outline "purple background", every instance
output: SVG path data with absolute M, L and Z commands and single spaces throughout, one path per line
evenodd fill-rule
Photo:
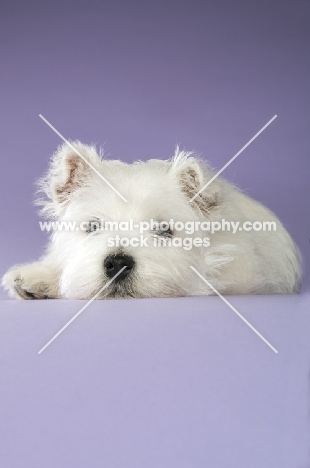
M 195 149 L 219 169 L 274 115 L 279 116 L 261 136 L 222 174 L 277 213 L 301 248 L 305 261 L 309 256 L 310 220 L 309 93 L 309 55 L 310 5 L 308 1 L 163 1 L 17 2 L 7 0 L 1 3 L 1 108 L 0 113 L 2 164 L 0 191 L 1 209 L 1 273 L 13 264 L 36 259 L 42 252 L 47 236 L 39 230 L 37 213 L 31 203 L 34 197 L 34 182 L 46 169 L 50 155 L 61 141 L 37 115 L 42 114 L 67 138 L 104 144 L 108 155 L 128 161 L 158 157 L 167 158 L 173 154 L 176 142 L 188 149 Z
M 233 304 L 280 352 L 275 355 L 218 297 L 139 300 L 95 302 L 66 329 L 41 355 L 36 354 L 50 339 L 82 306 L 79 301 L 50 301 L 6 301 L 6 312 L 1 311 L 0 343 L 1 348 L 0 371 L 1 378 L 0 419 L 0 466 L 4 468 L 256 468 L 310 468 L 309 382 L 310 330 L 309 295 L 296 296 L 230 297 Z
M 61 140 L 37 116 L 41 113 L 67 138 L 104 144 L 108 155 L 128 161 L 158 157 L 167 158 L 173 154 L 175 144 L 197 151 L 219 169 L 275 114 L 279 117 L 225 171 L 224 176 L 275 211 L 301 248 L 305 262 L 309 259 L 310 216 L 309 99 L 309 60 L 310 2 L 306 1 L 119 1 L 17 2 L 1 1 L 0 32 L 1 138 L 2 164 L 0 190 L 1 240 L 0 274 L 13 264 L 38 259 L 47 238 L 39 229 L 36 210 L 32 205 L 35 180 L 46 170 L 49 157 Z M 309 468 L 310 453 L 309 388 L 310 326 L 309 303 L 310 272 L 307 268 L 303 295 L 231 297 L 230 301 L 280 352 L 276 355 L 244 325 L 218 297 L 95 302 L 40 357 L 36 353 L 84 304 L 77 301 L 0 301 L 0 466 L 7 468 L 107 468 Z

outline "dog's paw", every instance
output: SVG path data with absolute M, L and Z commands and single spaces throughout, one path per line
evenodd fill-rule
M 9 294 L 10 296 L 25 300 L 42 299 L 48 299 L 49 297 L 47 294 L 47 285 L 42 282 L 38 276 L 34 275 L 33 267 L 32 269 L 30 264 L 29 266 L 14 267 L 5 274 L 2 279 L 2 285 Z

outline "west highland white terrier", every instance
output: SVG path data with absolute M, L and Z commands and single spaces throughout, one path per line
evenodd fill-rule
M 234 186 L 220 177 L 213 178 L 215 174 L 206 163 L 197 158 L 193 153 L 176 149 L 173 159 L 140 161 L 129 164 L 116 160 L 105 160 L 95 147 L 84 145 L 77 141 L 59 147 L 52 157 L 48 173 L 39 181 L 42 211 L 59 228 L 53 230 L 46 253 L 38 262 L 14 266 L 3 277 L 2 284 L 11 295 L 23 299 L 65 298 L 70 299 L 90 299 L 107 284 L 99 295 L 98 299 L 164 297 L 210 295 L 217 291 L 224 295 L 237 294 L 293 293 L 299 291 L 301 272 L 299 251 L 290 236 L 275 215 L 264 206 L 247 196 Z M 216 289 L 211 289 L 195 272 L 192 266 Z M 106 224 L 115 226 L 113 232 L 104 228 Z M 264 231 L 263 226 L 276 226 L 276 229 Z M 65 226 L 74 226 L 74 229 L 59 229 Z

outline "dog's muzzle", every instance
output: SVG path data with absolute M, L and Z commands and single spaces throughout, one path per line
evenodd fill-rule
M 115 278 L 115 282 L 119 282 L 127 278 L 133 269 L 135 264 L 133 257 L 125 254 L 115 254 L 117 255 L 110 254 L 104 261 L 104 269 L 106 274 L 109 278 L 113 278 L 125 265 L 127 267 Z

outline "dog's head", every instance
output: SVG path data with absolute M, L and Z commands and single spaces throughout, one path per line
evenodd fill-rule
M 63 272 L 61 280 L 61 293 L 65 298 L 89 299 L 119 273 L 117 277 L 101 292 L 100 297 L 166 297 L 205 293 L 205 289 L 190 269 L 190 264 L 200 269 L 205 260 L 208 233 L 201 231 L 197 224 L 192 233 L 187 229 L 175 229 L 173 223 L 193 223 L 207 219 L 216 219 L 219 215 L 224 194 L 222 181 L 216 180 L 193 200 L 192 199 L 213 175 L 207 165 L 190 153 L 177 150 L 171 160 L 152 160 L 130 164 L 103 159 L 93 146 L 87 146 L 75 141 L 70 146 L 64 143 L 53 156 L 49 171 L 40 182 L 41 191 L 47 196 L 43 202 L 43 212 L 48 213 L 56 220 L 74 223 L 53 233 L 51 252 Z M 193 238 L 202 238 L 201 245 L 199 241 L 193 242 Z

